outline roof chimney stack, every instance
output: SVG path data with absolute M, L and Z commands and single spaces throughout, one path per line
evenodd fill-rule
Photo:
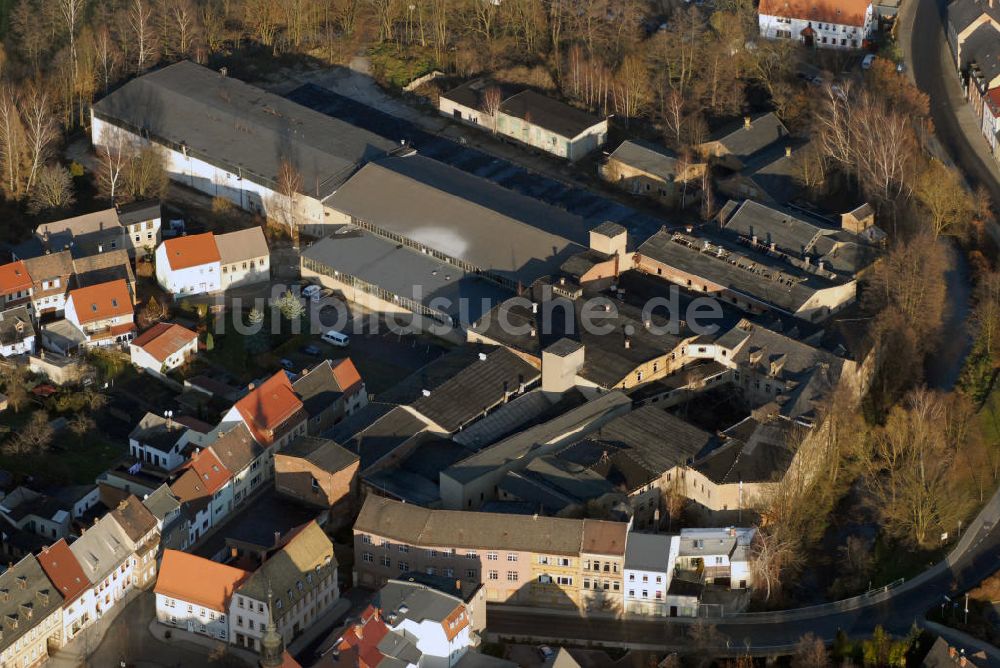
M 744 117 L 744 126 L 747 130 L 751 129 L 752 125 L 752 120 L 750 116 L 749 115 Z
M 785 156 L 786 158 L 790 158 L 792 154 L 792 147 L 790 146 L 786 146 L 785 149 Z

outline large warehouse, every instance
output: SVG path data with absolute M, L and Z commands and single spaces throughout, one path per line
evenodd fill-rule
M 225 197 L 242 208 L 263 213 L 275 207 L 287 207 L 286 199 L 278 195 L 277 177 L 283 160 L 292 165 L 301 177 L 297 220 L 303 232 L 319 236 L 328 220 L 322 203 L 364 163 L 392 152 L 398 145 L 387 139 L 189 61 L 183 61 L 134 79 L 92 106 L 92 141 L 95 147 L 118 146 L 122 141 L 143 143 L 151 142 L 166 149 L 170 178 L 208 194 Z

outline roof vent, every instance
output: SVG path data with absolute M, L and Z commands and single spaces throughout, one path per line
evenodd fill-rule
M 484 361 L 487 359 L 487 355 L 483 352 L 479 352 L 478 355 L 479 360 Z
M 424 389 L 422 391 L 422 395 L 425 397 L 429 397 L 431 394 L 430 390 Z

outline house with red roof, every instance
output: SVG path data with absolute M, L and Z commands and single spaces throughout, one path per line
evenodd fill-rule
M 155 375 L 159 375 L 184 364 L 188 359 L 197 353 L 198 343 L 197 333 L 175 323 L 157 323 L 142 333 L 129 344 L 130 359 L 134 365 Z
M 251 574 L 247 571 L 187 553 L 169 549 L 164 551 L 158 577 L 155 588 L 157 621 L 163 624 L 229 642 L 230 621 L 227 617 L 231 599 L 235 591 Z
M 132 338 L 135 332 L 134 314 L 132 298 L 125 278 L 75 289 L 70 291 L 65 305 L 65 319 L 84 335 L 86 346 L 126 345 Z
M 63 597 L 63 639 L 66 643 L 97 619 L 97 596 L 79 562 L 63 538 L 54 544 L 44 547 L 37 557 L 39 563 L 53 585 Z
M 156 273 L 158 284 L 173 295 L 187 295 L 217 292 L 221 290 L 221 256 L 213 233 L 203 233 L 164 240 L 156 250 L 155 257 Z
M 320 435 L 345 417 L 351 415 L 367 405 L 368 397 L 365 385 L 356 367 L 349 357 L 337 360 L 325 360 L 306 370 L 292 383 L 292 389 L 303 403 L 308 417 L 308 426 L 307 430 L 310 435 Z
M 869 0 L 761 0 L 758 10 L 760 35 L 768 39 L 782 39 L 794 41 L 809 47 L 837 49 L 863 49 L 871 37 L 876 24 L 873 3 Z
M 170 491 L 182 503 L 186 503 L 192 518 L 189 539 L 191 543 L 195 542 L 211 528 L 221 522 L 233 509 L 233 475 L 211 449 L 196 451 L 182 468 L 178 476 L 170 485 Z
M 24 262 L 19 260 L 0 266 L 0 308 L 6 308 L 30 302 L 32 290 L 32 279 Z

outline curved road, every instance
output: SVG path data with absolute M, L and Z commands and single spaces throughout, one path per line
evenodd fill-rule
M 747 647 L 756 655 L 773 654 L 793 646 L 809 631 L 830 642 L 840 630 L 854 637 L 869 636 L 877 625 L 902 636 L 931 609 L 945 601 L 945 597 L 975 586 L 1000 566 L 1000 491 L 996 493 L 948 558 L 895 589 L 861 600 L 767 614 L 740 615 L 708 620 L 723 636 L 712 649 L 716 653 L 744 653 Z M 975 147 L 961 127 L 963 122 L 969 126 L 971 110 L 966 108 L 946 43 L 942 17 L 945 0 L 905 0 L 900 16 L 901 44 L 917 85 L 930 97 L 930 109 L 938 141 L 932 139 L 930 148 L 939 158 L 962 168 L 971 187 L 985 186 L 996 203 L 1000 203 L 1000 178 L 984 143 Z M 691 649 L 687 629 L 695 619 L 651 620 L 647 618 L 582 617 L 558 613 L 503 606 L 490 606 L 488 631 L 494 635 L 560 642 L 571 639 L 583 642 L 628 643 L 652 649 Z M 949 387 L 953 382 L 952 369 L 930 369 L 929 376 L 939 375 L 938 384 Z M 965 302 L 968 298 L 967 285 L 949 287 L 949 294 Z M 991 663 L 996 664 L 1000 653 L 991 647 Z M 965 352 L 956 351 L 959 364 Z

